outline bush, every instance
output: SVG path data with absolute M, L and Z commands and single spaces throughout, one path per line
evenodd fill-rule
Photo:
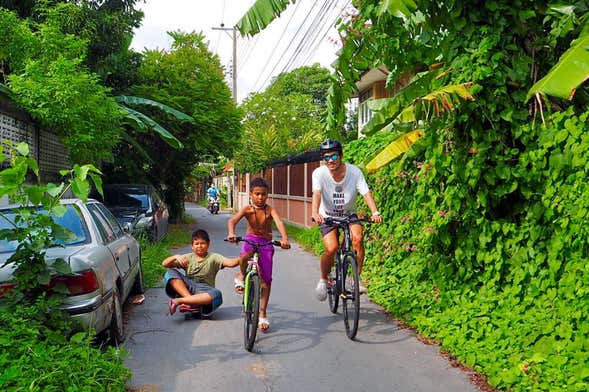
M 105 347 L 103 351 L 95 347 L 93 341 L 93 331 L 79 332 L 70 337 L 70 332 L 73 326 L 67 315 L 59 315 L 60 311 L 53 311 L 56 320 L 61 319 L 60 323 L 54 323 L 50 329 L 45 321 L 48 304 L 43 299 L 30 306 L 18 306 L 14 310 L 0 309 L 0 369 L 4 369 L 0 375 L 0 390 L 55 391 L 66 391 L 70 390 L 83 391 L 126 391 L 126 384 L 132 374 L 123 366 L 125 352 L 111 347 Z

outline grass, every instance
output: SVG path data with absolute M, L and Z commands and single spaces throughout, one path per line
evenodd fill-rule
M 168 235 L 162 240 L 155 243 L 151 243 L 144 238 L 140 239 L 142 251 L 142 266 L 146 288 L 157 287 L 161 287 L 162 283 L 162 277 L 166 270 L 161 264 L 163 260 L 172 254 L 172 250 L 184 247 L 190 244 L 192 231 L 194 230 L 196 221 L 192 217 L 184 216 L 179 223 L 169 225 Z
M 318 225 L 311 228 L 306 228 L 286 223 L 285 223 L 287 231 L 289 238 L 295 241 L 299 244 L 306 250 L 311 252 L 316 255 L 322 254 L 324 250 L 323 244 Z

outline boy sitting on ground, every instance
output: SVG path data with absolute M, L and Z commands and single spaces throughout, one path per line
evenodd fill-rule
M 244 257 L 228 258 L 216 253 L 209 253 L 210 240 L 208 233 L 204 230 L 197 230 L 192 233 L 192 240 L 191 244 L 193 252 L 182 255 L 173 255 L 163 260 L 162 265 L 169 269 L 165 274 L 165 292 L 170 297 L 169 304 L 169 312 L 172 316 L 180 306 L 187 310 L 201 309 L 203 314 L 212 314 L 222 303 L 222 296 L 221 291 L 215 288 L 215 278 L 220 269 L 227 267 L 230 268 L 238 266 Z M 185 269 L 185 274 L 181 273 L 177 268 Z

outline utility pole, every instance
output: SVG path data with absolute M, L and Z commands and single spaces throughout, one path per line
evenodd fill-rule
M 224 24 L 221 24 L 221 27 L 212 27 L 213 30 L 232 31 L 233 50 L 232 63 L 232 93 L 234 101 L 237 103 L 237 30 L 235 27 L 227 28 L 224 27 Z
M 232 31 L 233 50 L 232 57 L 232 95 L 235 103 L 237 104 L 237 29 L 234 27 L 229 28 L 225 28 L 223 22 L 220 27 L 212 27 L 213 30 L 219 30 L 227 32 Z M 237 187 L 235 175 L 235 171 L 234 166 L 231 170 L 231 177 L 228 172 L 227 174 L 229 182 L 228 191 L 228 196 L 227 198 L 229 206 L 232 210 L 236 210 L 237 204 L 237 194 L 236 189 Z

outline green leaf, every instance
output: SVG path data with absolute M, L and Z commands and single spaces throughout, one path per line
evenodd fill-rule
M 127 107 L 123 107 L 126 111 L 133 114 L 133 119 L 138 119 L 142 122 L 147 125 L 152 129 L 169 145 L 177 149 L 183 148 L 183 145 L 177 138 L 151 118 L 139 112 Z
M 283 12 L 290 3 L 295 3 L 295 0 L 257 0 L 237 23 L 235 27 L 239 30 L 242 36 L 248 35 L 253 36 L 265 28 L 277 17 Z
M 412 12 L 416 11 L 417 7 L 416 3 L 412 0 L 385 0 L 380 2 L 380 7 L 379 14 L 388 13 L 397 17 L 403 18 L 404 17 L 406 18 L 410 16 Z
M 20 142 L 15 147 L 19 154 L 20 154 L 23 156 L 28 156 L 30 152 L 30 149 L 28 144 L 24 142 Z
M 189 122 L 194 124 L 194 119 L 190 116 L 182 112 L 171 107 L 156 101 L 145 98 L 136 97 L 132 96 L 117 96 L 115 98 L 117 102 L 122 103 L 126 105 L 138 105 L 149 106 L 157 108 L 166 113 L 175 117 L 180 120 Z M 126 108 L 128 106 L 123 106 Z
M 75 196 L 80 198 L 82 199 L 86 199 L 88 195 L 90 189 L 88 181 L 77 178 L 75 178 L 69 181 L 72 187 L 72 191 L 75 195 Z
M 63 190 L 65 185 L 62 182 L 58 187 L 56 184 L 52 183 L 48 183 L 46 187 L 46 190 L 49 195 L 53 197 L 58 197 L 61 193 Z
M 60 204 L 58 205 L 53 207 L 51 211 L 51 213 L 55 215 L 60 217 L 64 215 L 67 211 L 67 209 L 64 205 Z
M 68 274 L 72 272 L 71 269 L 70 264 L 63 259 L 59 258 L 51 265 L 53 269 L 62 274 Z
M 422 130 L 414 130 L 403 135 L 396 139 L 391 143 L 367 164 L 366 168 L 369 173 L 375 172 L 379 169 L 386 165 L 391 161 L 405 152 L 421 137 L 425 134 Z
M 557 64 L 551 69 L 547 75 L 532 86 L 527 95 L 526 101 L 536 94 L 544 94 L 572 100 L 578 86 L 589 78 L 589 34 L 576 39 L 571 44 L 571 48 L 564 53 Z
M 98 175 L 93 173 L 89 173 L 89 175 L 91 178 L 94 184 L 96 189 L 101 196 L 104 196 L 103 191 L 102 182 L 102 178 Z
M 40 272 L 37 277 L 37 282 L 42 285 L 48 285 L 51 279 L 51 276 L 49 272 L 50 271 L 44 271 Z

